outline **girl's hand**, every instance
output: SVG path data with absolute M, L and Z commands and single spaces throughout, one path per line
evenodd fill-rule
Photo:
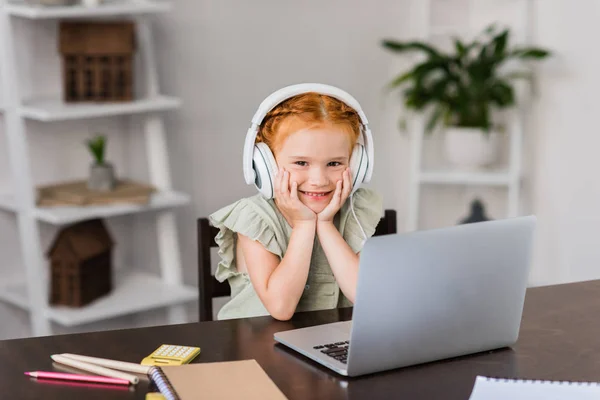
M 316 214 L 309 208 L 300 201 L 298 197 L 297 184 L 295 181 L 290 184 L 290 173 L 284 169 L 280 169 L 275 178 L 275 202 L 280 211 L 284 216 L 292 228 L 303 222 L 310 222 L 314 223 L 317 219 Z
M 334 216 L 339 210 L 349 196 L 352 188 L 350 178 L 350 172 L 349 168 L 345 168 L 347 169 L 343 172 L 342 179 L 336 183 L 336 189 L 330 202 L 327 207 L 318 214 L 318 222 L 326 222 L 333 221 Z

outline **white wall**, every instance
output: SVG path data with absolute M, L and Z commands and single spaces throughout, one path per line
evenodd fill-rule
M 600 87 L 600 54 L 593 49 L 597 47 L 596 39 L 600 34 L 598 19 L 600 15 L 600 2 L 589 0 L 570 2 L 563 0 L 544 1 L 538 0 L 535 2 L 536 18 L 535 37 L 540 44 L 550 47 L 557 53 L 556 59 L 544 69 L 540 82 L 542 93 L 532 116 L 532 130 L 535 135 L 535 173 L 532 178 L 533 188 L 533 205 L 540 219 L 541 225 L 535 275 L 539 281 L 572 281 L 600 278 L 600 249 L 598 245 L 600 224 L 600 181 L 598 177 L 600 137 L 597 133 L 597 123 L 600 107 L 597 94 Z

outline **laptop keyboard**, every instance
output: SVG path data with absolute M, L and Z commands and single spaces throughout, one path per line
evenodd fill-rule
M 348 353 L 349 341 L 345 341 L 341 342 L 338 342 L 320 345 L 314 346 L 313 348 L 320 351 L 325 354 L 339 361 L 344 364 L 348 363 L 347 362 L 347 357 Z

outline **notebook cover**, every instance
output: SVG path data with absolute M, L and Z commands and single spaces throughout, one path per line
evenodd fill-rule
M 204 399 L 234 399 L 257 400 L 287 400 L 283 394 L 255 360 L 245 360 L 243 361 L 189 364 L 178 366 L 170 366 L 160 367 L 177 393 L 181 400 Z

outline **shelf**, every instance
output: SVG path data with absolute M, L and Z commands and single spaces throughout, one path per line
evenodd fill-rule
M 162 111 L 178 108 L 182 102 L 177 98 L 165 96 L 154 97 L 136 100 L 130 102 L 108 103 L 65 103 L 59 99 L 34 101 L 23 105 L 19 109 L 20 114 L 25 117 L 30 119 L 47 122 L 99 117 L 123 115 Z
M 98 206 L 72 207 L 73 206 L 41 207 L 36 208 L 36 217 L 41 221 L 57 225 L 67 224 L 94 218 L 103 218 L 119 216 L 149 211 L 171 208 L 185 205 L 190 202 L 190 198 L 187 194 L 171 191 L 163 191 L 152 194 L 151 198 L 148 204 L 144 205 L 134 204 L 118 204 Z
M 197 300 L 198 294 L 197 288 L 190 286 L 171 286 L 164 283 L 158 276 L 138 271 L 116 273 L 114 279 L 115 287 L 110 294 L 95 301 L 87 306 L 80 308 L 71 308 L 62 306 L 50 307 L 47 311 L 46 317 L 53 321 L 65 326 L 75 326 L 116 317 Z M 16 283 L 12 283 L 0 288 L 0 299 L 28 311 L 29 307 L 25 282 Z
M 152 194 L 149 203 L 145 205 L 127 203 L 97 206 L 86 206 L 82 207 L 70 206 L 42 207 L 37 207 L 34 212 L 37 219 L 50 224 L 59 225 L 68 224 L 89 219 L 98 218 L 105 218 L 171 208 L 177 207 L 189 204 L 190 198 L 187 194 L 173 191 L 163 191 Z M 17 212 L 18 208 L 14 202 L 14 197 L 6 194 L 0 194 L 0 209 L 12 212 Z
M 15 203 L 14 198 L 12 195 L 0 193 L 0 210 L 8 211 L 13 212 L 17 212 L 17 207 Z
M 25 18 L 34 19 L 63 19 L 72 18 L 113 17 L 132 15 L 150 14 L 166 12 L 172 9 L 171 2 L 140 0 L 127 0 L 123 1 L 109 1 L 97 7 L 86 7 L 81 5 L 65 6 L 47 6 L 28 4 L 25 2 L 11 2 L 6 4 L 4 8 L 9 15 Z
M 429 171 L 425 172 L 421 172 L 419 176 L 419 182 L 431 184 L 459 184 L 480 185 L 503 186 L 508 186 L 511 182 L 511 175 L 507 172 L 467 172 L 453 171 L 449 172 L 443 171 Z

